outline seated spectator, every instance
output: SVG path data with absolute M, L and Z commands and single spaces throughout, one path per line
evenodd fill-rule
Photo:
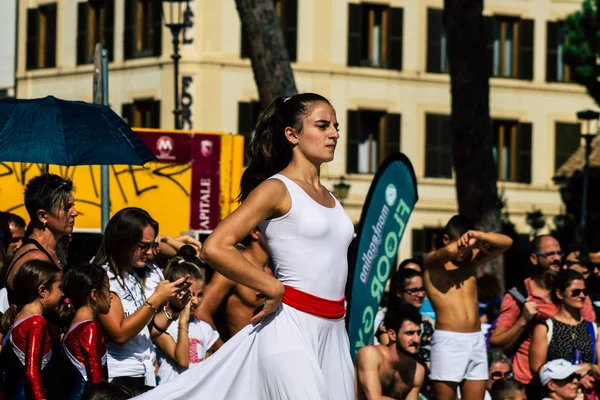
M 563 261 L 563 268 L 573 270 L 582 274 L 585 280 L 587 281 L 590 275 L 590 271 L 588 267 L 589 261 L 588 252 L 582 245 L 574 244 L 569 247 Z
M 425 367 L 417 361 L 416 356 L 419 348 L 421 316 L 415 306 L 403 304 L 392 308 L 386 313 L 385 324 L 388 328 L 389 343 L 385 345 L 377 345 L 365 346 L 359 350 L 356 357 L 355 377 L 356 399 L 378 399 L 382 398 L 405 399 L 417 399 L 426 376 Z
M 491 389 L 491 400 L 527 400 L 525 393 L 525 388 L 523 384 L 513 379 L 509 378 L 503 378 L 493 382 Z
M 421 274 L 413 269 L 401 268 L 392 275 L 388 297 L 388 307 L 379 311 L 375 321 L 382 320 L 388 308 L 393 308 L 400 304 L 408 304 L 413 306 L 420 310 L 424 302 L 426 297 Z M 434 322 L 425 316 L 422 320 L 420 348 L 419 353 L 423 360 L 428 363 L 430 359 L 431 338 L 434 330 Z M 384 323 L 379 323 L 376 332 L 376 336 L 378 343 L 386 345 L 389 341 L 387 334 L 387 328 Z
M 581 382 L 582 387 L 592 390 L 594 378 L 586 374 L 593 369 L 600 344 L 596 341 L 597 333 L 596 324 L 583 320 L 582 311 L 587 293 L 583 276 L 574 270 L 566 269 L 559 272 L 556 276 L 551 294 L 552 301 L 559 307 L 558 313 L 553 317 L 548 319 L 542 324 L 537 325 L 534 330 L 530 354 L 530 368 L 534 376 L 540 373 L 542 366 L 550 361 L 560 359 L 571 360 L 572 364 L 577 364 L 581 374 L 586 375 Z
M 488 400 L 492 398 L 491 393 L 493 384 L 497 381 L 502 379 L 511 380 L 514 376 L 511 362 L 504 354 L 501 349 L 493 348 L 488 350 L 487 354 L 488 358 L 489 377 L 486 386 L 485 400 Z M 501 397 L 504 398 L 512 398 L 510 397 Z
M 578 395 L 578 386 L 581 381 L 580 366 L 573 365 L 565 359 L 555 359 L 543 365 L 539 374 L 541 382 L 544 388 L 545 394 L 544 400 L 574 400 Z
M 163 384 L 176 377 L 191 366 L 199 364 L 207 357 L 211 348 L 219 337 L 218 332 L 205 322 L 194 318 L 193 313 L 202 300 L 205 284 L 204 276 L 199 267 L 194 264 L 185 261 L 180 257 L 175 257 L 170 261 L 165 273 L 168 280 L 172 282 L 186 276 L 191 276 L 191 284 L 189 288 L 192 296 L 190 301 L 180 314 L 178 319 L 172 324 L 154 340 L 159 350 L 158 355 L 159 369 L 157 375 L 158 384 Z
M 174 282 L 164 281 L 160 282 L 152 295 L 146 298 L 141 281 L 134 270 L 143 269 L 156 248 L 155 238 L 158 232 L 158 223 L 143 209 L 130 207 L 120 210 L 110 220 L 106 228 L 101 246 L 93 262 L 102 265 L 108 274 L 110 289 L 114 294 L 109 312 L 105 315 L 98 315 L 98 320 L 104 331 L 107 341 L 109 380 L 117 382 L 135 390 L 146 391 L 156 385 L 154 370 L 155 352 L 151 337 L 165 331 L 173 319 L 178 317 L 189 298 L 188 292 L 181 294 L 180 286 L 186 281 L 185 277 Z
M 82 400 L 124 400 L 129 399 L 138 394 L 121 385 L 104 381 L 105 382 L 99 382 L 88 386 L 81 399 Z
M 10 243 L 8 244 L 7 255 L 8 259 L 7 263 L 11 262 L 14 255 L 22 245 L 22 241 L 25 239 L 25 235 L 26 225 L 25 220 L 19 216 L 12 213 L 8 213 L 9 227 L 11 235 Z

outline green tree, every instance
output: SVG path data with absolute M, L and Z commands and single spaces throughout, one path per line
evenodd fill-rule
M 600 106 L 600 84 L 597 78 L 596 54 L 598 53 L 600 38 L 596 0 L 584 0 L 581 10 L 574 13 L 567 17 L 564 24 L 564 33 L 565 37 L 564 48 L 564 62 L 570 66 L 573 80 L 578 83 L 586 87 L 588 93 Z
M 285 45 L 283 33 L 274 6 L 273 0 L 235 0 L 243 31 L 248 38 L 251 63 L 255 80 L 259 94 L 261 105 L 265 109 L 274 99 L 280 96 L 291 96 L 297 94 L 293 72 L 291 68 L 289 55 Z

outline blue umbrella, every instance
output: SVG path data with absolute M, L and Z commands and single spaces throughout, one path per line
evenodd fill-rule
M 155 156 L 142 141 L 118 115 L 107 106 L 76 101 L 68 101 L 49 96 L 44 98 L 27 100 L 21 99 L 8 99 L 0 101 L 0 161 L 26 162 L 69 166 L 84 165 L 142 165 L 147 162 L 156 160 Z

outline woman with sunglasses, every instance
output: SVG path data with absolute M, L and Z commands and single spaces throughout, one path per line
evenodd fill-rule
M 598 370 L 597 361 L 598 352 L 600 348 L 597 339 L 597 324 L 583 320 L 581 313 L 587 294 L 584 278 L 581 274 L 573 270 L 566 269 L 560 271 L 555 278 L 551 295 L 552 300 L 559 308 L 558 313 L 553 317 L 538 325 L 534 329 L 529 359 L 532 373 L 538 375 L 543 365 L 549 361 L 560 359 L 568 360 L 575 364 L 580 364 L 580 373 L 584 376 L 581 381 L 581 386 L 588 391 L 593 389 L 593 379 L 590 374 L 597 375 Z
M 512 379 L 514 375 L 512 365 L 509 359 L 504 354 L 502 350 L 498 348 L 492 348 L 487 351 L 488 366 L 489 378 L 486 384 L 486 391 L 484 400 L 488 400 L 491 399 L 491 393 L 492 385 L 497 381 L 504 378 L 507 379 Z
M 106 335 L 107 344 L 109 380 L 142 392 L 156 386 L 154 367 L 156 356 L 152 338 L 162 334 L 183 308 L 190 297 L 188 292 L 180 288 L 186 280 L 186 276 L 171 283 L 165 280 L 159 283 L 150 297 L 146 298 L 143 288 L 144 284 L 137 271 L 143 271 L 147 260 L 151 257 L 156 248 L 156 236 L 158 232 L 158 223 L 143 209 L 130 207 L 120 210 L 111 219 L 107 225 L 101 246 L 94 259 L 94 263 L 103 266 L 108 273 L 110 289 L 113 295 L 110 311 L 104 315 L 98 315 L 98 320 Z

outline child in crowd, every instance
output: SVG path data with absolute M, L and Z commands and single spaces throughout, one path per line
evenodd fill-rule
M 62 298 L 61 283 L 62 274 L 58 266 L 51 262 L 34 259 L 25 262 L 15 275 L 13 282 L 15 304 L 11 305 L 2 317 L 1 330 L 5 333 L 0 363 L 0 375 L 3 385 L 5 399 L 46 399 L 46 385 L 42 375 L 42 371 L 52 356 L 50 337 L 47 330 L 46 321 L 42 315 L 46 313 L 56 311 Z
M 177 376 L 191 366 L 199 363 L 206 357 L 207 353 L 219 337 L 218 332 L 205 322 L 194 318 L 193 313 L 201 300 L 205 285 L 205 276 L 199 267 L 193 263 L 186 261 L 181 257 L 174 257 L 169 263 L 165 272 L 166 279 L 172 282 L 189 275 L 192 280 L 189 289 L 192 295 L 191 299 L 180 314 L 178 320 L 173 323 L 159 336 L 155 339 L 155 343 L 159 349 L 158 355 L 159 367 L 157 378 L 158 384 L 163 384 Z
M 111 299 L 108 276 L 104 268 L 91 264 L 83 264 L 71 268 L 65 275 L 63 280 L 64 304 L 59 315 L 69 329 L 62 340 L 63 357 L 61 380 L 63 391 L 64 399 L 77 400 L 81 398 L 87 386 L 108 379 L 106 343 L 101 326 L 94 320 L 98 314 L 106 314 L 110 311 Z

